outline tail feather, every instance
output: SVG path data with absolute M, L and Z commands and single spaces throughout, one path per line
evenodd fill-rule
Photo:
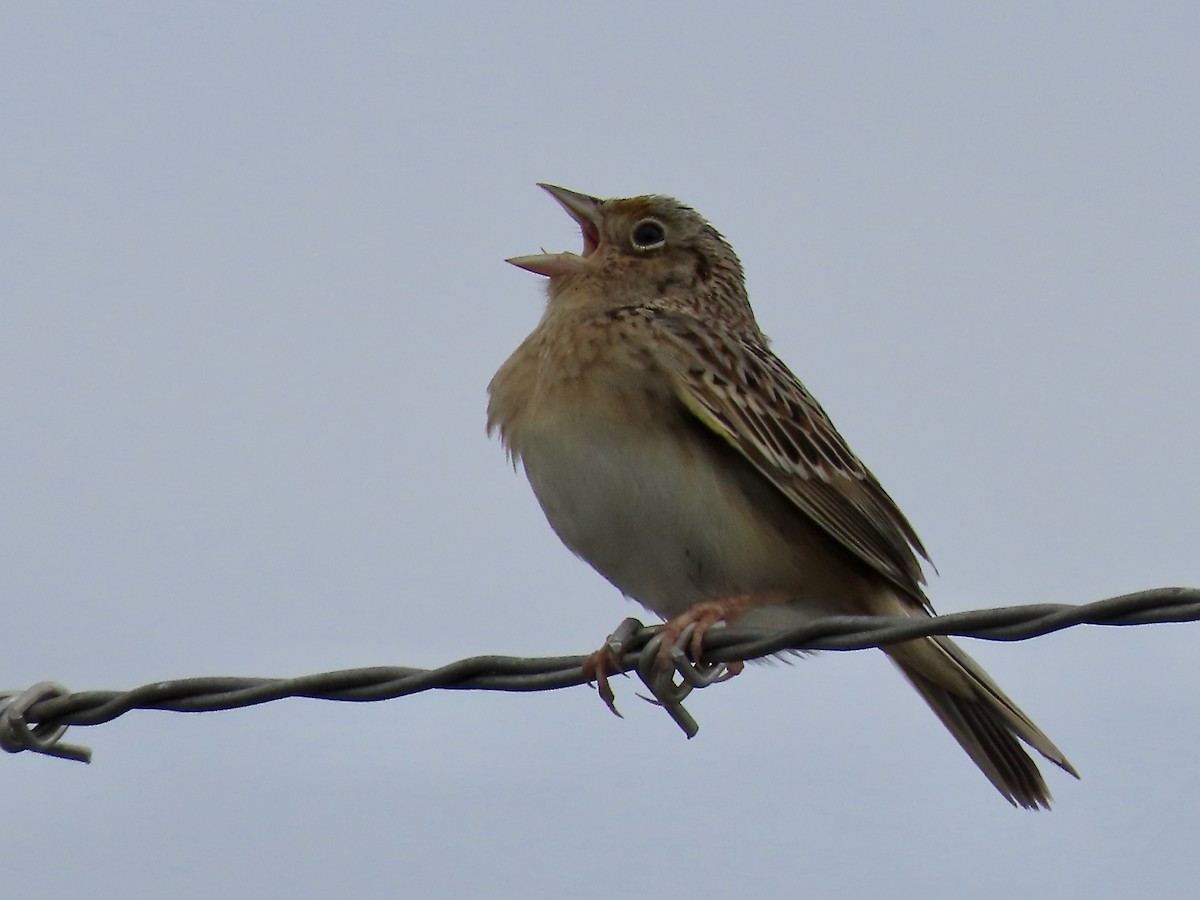
M 1078 778 L 1078 773 L 1058 748 L 999 688 L 975 661 L 948 638 L 940 636 L 888 647 L 887 651 L 902 672 L 993 785 L 1013 804 L 1030 809 L 1050 807 L 1051 795 L 1037 766 L 1018 740 L 1023 741 L 1064 770 Z

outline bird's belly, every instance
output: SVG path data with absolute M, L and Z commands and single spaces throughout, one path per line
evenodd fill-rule
M 671 617 L 704 600 L 795 588 L 799 579 L 795 546 L 757 513 L 740 482 L 723 469 L 718 449 L 680 430 L 664 426 L 615 427 L 601 420 L 528 432 L 521 455 L 529 481 L 549 521 L 563 542 L 626 594 L 662 616 Z

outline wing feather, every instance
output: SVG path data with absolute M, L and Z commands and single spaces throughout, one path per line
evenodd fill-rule
M 652 309 L 649 316 L 651 326 L 674 347 L 680 365 L 671 373 L 679 400 L 698 420 L 733 446 L 802 511 L 842 545 L 923 605 L 924 576 L 917 555 L 929 559 L 914 529 L 873 475 L 850 449 L 822 408 L 787 367 L 754 336 L 724 337 L 689 316 Z

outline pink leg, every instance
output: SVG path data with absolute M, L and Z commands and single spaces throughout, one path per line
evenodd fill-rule
M 620 667 L 620 661 L 608 643 L 588 656 L 583 664 L 583 672 L 589 683 L 594 681 L 597 686 L 598 694 L 612 713 L 623 718 L 615 705 L 615 696 L 609 683 L 608 677 L 609 671 L 618 671 Z
M 696 604 L 683 613 L 667 621 L 663 627 L 663 640 L 658 651 L 656 666 L 663 670 L 673 669 L 672 651 L 686 628 L 694 626 L 688 642 L 688 652 L 693 661 L 699 661 L 705 636 L 710 629 L 719 623 L 734 620 L 749 609 L 766 604 L 785 602 L 784 596 L 775 592 L 755 595 L 746 594 Z M 609 673 L 621 671 L 621 653 L 613 647 L 614 634 L 605 645 L 588 656 L 582 666 L 584 676 L 589 682 L 595 682 L 599 695 L 611 712 L 620 717 L 621 713 L 615 707 L 615 696 L 609 682 Z M 718 680 L 725 681 L 739 674 L 744 668 L 744 661 L 726 662 L 726 671 Z M 631 623 L 635 628 L 641 626 L 634 620 L 630 619 L 621 624 Z
M 693 661 L 699 661 L 704 638 L 708 631 L 717 624 L 731 619 L 762 602 L 750 595 L 740 595 L 734 597 L 698 603 L 683 613 L 667 621 L 664 626 L 664 638 L 659 650 L 658 665 L 663 668 L 672 668 L 672 651 L 684 630 L 690 625 L 695 625 L 689 642 L 688 651 Z M 728 673 L 720 680 L 726 680 L 738 674 L 744 667 L 743 662 L 727 663 Z

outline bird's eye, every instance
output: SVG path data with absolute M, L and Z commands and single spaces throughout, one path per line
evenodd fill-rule
M 632 241 L 635 248 L 642 251 L 656 249 L 663 246 L 666 241 L 665 229 L 661 223 L 653 219 L 644 219 L 635 225 L 632 234 Z

